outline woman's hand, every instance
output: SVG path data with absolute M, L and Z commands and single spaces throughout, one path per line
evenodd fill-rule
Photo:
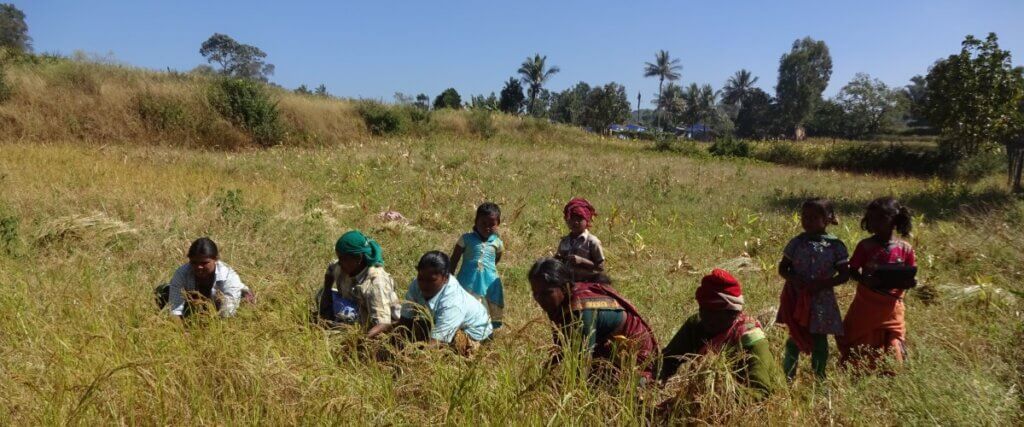
M 241 297 L 243 302 L 249 303 L 251 304 L 255 304 L 257 300 L 256 296 L 252 291 L 248 290 L 243 290 L 241 293 Z

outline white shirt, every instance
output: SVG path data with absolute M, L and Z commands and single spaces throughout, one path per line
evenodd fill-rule
M 234 315 L 241 299 L 243 291 L 249 292 L 248 287 L 242 283 L 237 273 L 225 263 L 217 261 L 214 274 L 214 283 L 212 289 L 214 300 L 219 301 L 220 305 L 219 313 L 220 317 L 230 317 Z M 196 279 L 192 272 L 191 264 L 184 264 L 176 270 L 170 282 L 169 308 L 171 314 L 179 316 L 183 314 L 186 302 L 183 291 L 197 291 Z

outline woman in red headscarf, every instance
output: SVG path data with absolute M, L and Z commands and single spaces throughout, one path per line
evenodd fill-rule
M 589 232 L 593 217 L 596 216 L 596 209 L 584 198 L 573 198 L 563 209 L 564 220 L 570 231 L 568 235 L 562 238 L 558 246 L 555 257 L 570 266 L 574 281 L 585 281 L 592 280 L 604 271 L 604 256 L 602 244 L 598 238 Z
M 662 352 L 664 359 L 659 377 L 663 380 L 675 375 L 687 355 L 698 355 L 723 351 L 743 351 L 737 371 L 741 379 L 763 395 L 772 391 L 780 381 L 766 337 L 759 322 L 742 311 L 744 302 L 740 283 L 725 270 L 716 269 L 702 279 L 695 296 L 699 306 L 699 313 L 689 317 Z
M 650 328 L 634 306 L 607 283 L 607 278 L 603 278 L 603 282 L 573 282 L 569 271 L 561 261 L 553 258 L 542 258 L 533 265 L 528 274 L 533 297 L 556 328 L 555 343 L 559 350 L 554 360 L 559 361 L 565 348 L 574 348 L 573 340 L 582 340 L 582 348 L 591 358 L 607 360 L 613 366 L 620 369 L 629 366 L 636 366 L 644 378 L 652 381 L 658 353 L 658 345 Z

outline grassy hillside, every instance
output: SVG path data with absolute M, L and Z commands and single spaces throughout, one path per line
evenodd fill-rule
M 45 57 L 6 57 L 0 50 L 0 63 L 5 69 L 3 81 L 10 91 L 9 98 L 0 103 L 0 141 L 44 142 L 61 141 L 79 141 L 104 144 L 114 142 L 118 143 L 237 149 L 257 146 L 251 133 L 225 116 L 214 103 L 219 80 L 212 77 L 185 73 L 157 72 L 116 64 Z M 266 91 L 279 112 L 282 132 L 279 144 L 290 146 L 330 146 L 360 143 L 372 134 L 359 110 L 363 102 L 296 94 L 289 91 L 267 86 Z M 413 129 L 407 129 L 406 135 L 478 136 L 484 134 L 490 138 L 558 139 L 563 141 L 583 136 L 581 130 L 498 114 L 482 117 L 463 111 L 444 110 L 431 113 Z
M 705 362 L 679 384 L 696 405 L 674 417 L 712 423 L 925 424 L 1021 424 L 1022 357 L 1020 296 L 1024 248 L 1020 242 L 1024 205 L 987 180 L 972 186 L 782 167 L 750 161 L 685 158 L 634 144 L 605 141 L 568 130 L 497 118 L 498 135 L 485 141 L 451 123 L 468 123 L 469 117 L 449 112 L 441 131 L 422 137 L 371 138 L 350 104 L 279 94 L 286 120 L 323 130 L 325 147 L 288 145 L 262 150 L 194 150 L 215 145 L 197 135 L 155 131 L 133 118 L 133 96 L 146 90 L 186 100 L 190 111 L 203 111 L 201 79 L 79 64 L 15 68 L 8 72 L 17 94 L 0 108 L 0 278 L 0 424 L 337 423 L 420 423 L 630 424 L 651 419 L 654 405 L 674 391 L 588 384 L 566 371 L 542 374 L 550 334 L 529 293 L 525 272 L 535 258 L 550 253 L 562 234 L 561 203 L 575 195 L 587 196 L 600 210 L 593 231 L 605 242 L 610 273 L 619 289 L 639 306 L 664 344 L 696 306 L 691 297 L 701 273 L 748 254 L 753 259 L 740 272 L 751 313 L 764 313 L 777 303 L 782 283 L 773 270 L 785 242 L 800 231 L 795 209 L 806 195 L 824 195 L 838 202 L 841 224 L 831 229 L 851 246 L 866 235 L 857 227 L 861 206 L 874 197 L 894 193 L 916 210 L 914 242 L 922 268 L 921 287 L 906 298 L 910 362 L 897 377 L 857 377 L 830 366 L 830 379 L 819 388 L 805 362 L 797 384 L 763 402 L 748 402 L 724 379 L 721 363 Z M 388 267 L 404 293 L 419 255 L 430 249 L 450 250 L 459 234 L 470 229 L 475 204 L 492 199 L 503 207 L 502 237 L 509 249 L 499 268 L 506 282 L 507 326 L 475 360 L 462 360 L 446 353 L 411 349 L 393 363 L 376 362 L 359 350 L 353 333 L 321 331 L 306 324 L 312 294 L 332 256 L 332 241 L 348 228 L 361 228 L 382 242 Z M 210 234 L 221 246 L 223 257 L 259 295 L 260 301 L 229 321 L 202 320 L 186 330 L 155 310 L 151 290 L 181 264 L 189 241 Z M 58 91 L 62 67 L 102 79 L 93 94 L 71 84 Z M 767 328 L 773 351 L 780 360 L 785 328 Z M 379 212 L 399 210 L 409 222 L 384 222 Z M 837 290 L 844 312 L 852 297 L 853 285 Z M 242 133 L 223 122 L 224 134 Z M 70 130 L 68 121 L 91 124 Z M 243 134 L 234 144 L 249 146 Z

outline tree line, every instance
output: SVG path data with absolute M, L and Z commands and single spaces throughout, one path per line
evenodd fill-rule
M 544 87 L 561 69 L 539 53 L 526 58 L 497 94 L 473 95 L 466 103 L 454 88 L 448 88 L 432 100 L 424 93 L 414 97 L 396 92 L 395 101 L 423 109 L 468 108 L 522 114 L 605 132 L 611 124 L 631 122 L 651 127 L 657 132 L 675 132 L 696 126 L 709 138 L 734 136 L 751 139 L 785 138 L 798 140 L 808 135 L 852 139 L 870 139 L 896 133 L 939 135 L 939 148 L 955 158 L 968 158 L 987 151 L 1006 150 L 1011 185 L 1020 190 L 1024 164 L 1024 67 L 1014 67 L 1010 52 L 999 48 L 997 36 L 993 32 L 983 39 L 967 35 L 959 52 L 936 61 L 925 75 L 913 76 L 905 87 L 891 87 L 865 73 L 858 73 L 831 99 L 822 96 L 832 76 L 832 59 L 826 42 L 808 37 L 796 40 L 780 58 L 774 95 L 754 85 L 760 80 L 743 68 L 727 79 L 720 90 L 706 84 L 678 85 L 684 66 L 665 49 L 643 65 L 643 76 L 658 78 L 658 91 L 652 102 L 654 110 L 641 108 L 638 95 L 637 116 L 633 118 L 625 86 L 615 82 L 592 85 L 582 81 L 557 93 Z M 267 61 L 267 53 L 255 46 L 236 41 L 228 35 L 216 33 L 202 43 L 198 52 L 208 61 L 191 72 L 252 80 L 269 84 L 276 67 Z M 23 12 L 11 4 L 0 4 L 0 48 L 16 52 L 32 52 L 32 42 Z M 330 97 L 324 83 L 311 90 L 304 84 L 294 90 L 297 94 Z M 3 69 L 0 63 L 0 99 L 8 89 L 3 81 Z

